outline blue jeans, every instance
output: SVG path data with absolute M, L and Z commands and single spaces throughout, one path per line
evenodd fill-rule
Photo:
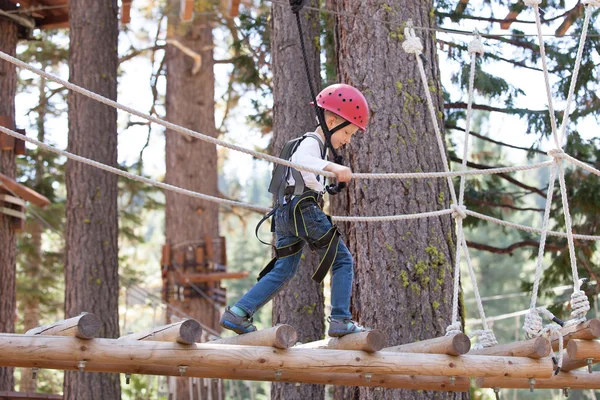
M 274 216 L 276 235 L 276 248 L 284 247 L 292 244 L 302 239 L 317 240 L 327 233 L 332 225 L 324 213 L 314 201 L 304 200 L 300 205 L 307 232 L 307 237 L 303 238 L 296 236 L 292 210 L 299 198 L 295 198 L 282 208 L 278 208 Z M 267 274 L 240 299 L 235 305 L 251 316 L 260 308 L 274 297 L 295 275 L 300 261 L 302 252 L 301 251 L 293 255 L 278 259 L 273 269 Z M 353 277 L 353 258 L 345 244 L 340 238 L 336 256 L 331 269 L 331 317 L 335 319 L 341 319 L 352 318 L 349 308 Z M 326 248 L 316 250 L 320 257 L 325 252 Z

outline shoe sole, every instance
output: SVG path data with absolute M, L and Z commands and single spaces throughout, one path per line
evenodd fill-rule
M 366 330 L 363 330 L 359 331 L 350 331 L 352 332 L 346 331 L 330 331 L 328 332 L 328 336 L 333 337 L 342 337 L 351 334 L 366 332 Z
M 252 332 L 256 331 L 256 329 L 252 330 L 246 330 L 242 328 L 240 328 L 240 325 L 237 325 L 232 323 L 228 321 L 220 321 L 220 326 L 226 329 L 231 330 L 238 334 L 243 334 Z

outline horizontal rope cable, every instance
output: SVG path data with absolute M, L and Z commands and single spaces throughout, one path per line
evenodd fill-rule
M 99 162 L 58 149 L 32 138 L 27 137 L 4 127 L 0 126 L 0 131 L 14 137 L 28 142 L 38 146 L 46 150 L 74 160 L 115 174 L 130 179 L 158 187 L 162 189 L 216 203 L 223 205 L 241 207 L 263 213 L 271 212 L 271 208 L 258 206 L 246 203 L 215 197 L 186 189 L 127 172 L 115 167 L 109 166 Z M 333 220 L 348 222 L 384 222 L 415 219 L 426 218 L 450 214 L 454 211 L 452 209 L 443 210 L 413 214 L 405 215 L 379 216 L 369 217 L 347 216 L 332 216 Z
M 469 210 L 464 211 L 469 215 L 473 217 L 495 223 L 500 225 L 517 229 L 533 233 L 539 234 L 543 233 L 541 229 L 502 220 L 476 212 Z M 583 240 L 597 241 L 600 240 L 600 236 L 574 234 L 572 238 Z M 567 238 L 567 234 L 562 232 L 548 231 L 547 234 L 556 237 Z
M 158 118 L 121 104 L 64 80 L 52 74 L 34 67 L 0 51 L 0 58 L 17 66 L 44 77 L 67 88 L 106 105 L 116 108 L 185 135 L 191 136 L 207 142 L 247 154 L 257 158 L 291 167 L 299 170 L 313 173 L 331 178 L 336 178 L 334 173 L 301 165 L 273 156 L 229 143 Z M 474 175 L 487 175 L 535 169 L 549 166 L 552 162 L 539 163 L 520 166 L 496 168 L 484 170 L 478 170 L 447 172 L 398 173 L 355 173 L 351 176 L 355 179 L 421 179 L 450 177 Z

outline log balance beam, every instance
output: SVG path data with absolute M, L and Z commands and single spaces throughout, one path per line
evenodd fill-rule
M 557 375 L 549 379 L 536 379 L 534 383 L 534 387 L 540 389 L 562 389 L 566 388 L 575 389 L 596 389 L 600 387 L 600 372 L 589 373 L 582 371 L 574 371 L 572 372 L 561 372 Z M 510 379 L 498 377 L 499 378 L 478 378 L 475 382 L 478 387 L 487 388 L 508 388 L 525 389 L 530 388 L 531 382 L 527 379 Z
M 297 348 L 279 349 L 271 347 L 205 343 L 182 345 L 177 343 L 115 339 L 105 339 L 81 340 L 73 337 L 35 336 L 12 334 L 0 334 L 0 366 L 29 367 L 32 362 L 75 363 L 79 362 L 117 365 L 119 369 L 112 372 L 122 372 L 122 368 L 156 365 L 165 367 L 206 368 L 233 370 L 277 371 L 301 374 L 318 373 L 436 376 L 477 377 L 550 378 L 553 372 L 552 359 L 546 358 L 537 360 L 521 357 L 509 357 L 466 355 L 458 357 L 445 355 L 389 352 L 368 353 L 363 351 Z
M 284 371 L 262 371 L 242 369 L 218 369 L 211 367 L 187 367 L 184 373 L 184 377 L 194 377 L 218 379 L 245 380 L 271 382 L 334 385 L 396 388 L 414 390 L 424 390 L 458 392 L 468 392 L 470 385 L 470 379 L 462 377 L 456 378 L 454 384 L 450 384 L 448 377 L 432 376 L 414 376 L 346 373 L 306 372 L 299 373 Z M 162 366 L 152 365 L 127 366 L 112 364 L 102 364 L 90 361 L 86 363 L 84 371 L 111 373 L 117 372 L 131 374 L 170 376 L 181 376 L 182 372 L 179 367 Z M 66 362 L 40 361 L 42 362 L 22 362 L 19 366 L 25 366 L 29 368 L 54 369 L 78 371 L 78 363 Z

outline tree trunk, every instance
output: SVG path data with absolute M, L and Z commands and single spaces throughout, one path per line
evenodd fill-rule
M 285 142 L 314 129 L 316 124 L 308 85 L 295 17 L 289 6 L 274 3 L 272 7 L 272 35 L 271 44 L 273 64 L 273 96 L 274 100 L 273 119 L 273 154 L 278 155 Z M 313 281 L 311 277 L 318 263 L 318 257 L 310 252 L 307 246 L 304 251 L 305 258 L 301 261 L 297 274 L 286 288 L 273 299 L 273 325 L 281 323 L 289 324 L 295 327 L 298 333 L 298 341 L 308 342 L 322 339 L 324 334 L 324 302 L 323 287 Z M 310 72 L 315 90 L 319 90 L 321 86 L 318 52 L 314 39 L 320 36 L 319 14 L 312 11 L 304 10 L 300 14 L 303 27 L 305 43 L 309 59 Z M 293 384 L 283 383 L 272 383 L 271 399 L 322 399 L 324 395 L 324 385 L 303 385 L 298 388 Z
M 44 230 L 43 226 L 36 218 L 27 222 L 26 229 L 29 236 L 29 240 L 30 248 L 28 252 L 23 266 L 23 270 L 25 277 L 25 290 L 27 290 L 27 294 L 21 301 L 24 312 L 24 319 L 23 323 L 25 332 L 40 325 L 40 310 L 41 298 L 40 291 L 35 287 L 37 278 L 42 271 L 43 256 L 42 243 L 43 245 L 42 237 Z M 45 142 L 45 123 L 47 111 L 46 105 L 48 100 L 46 94 L 47 82 L 44 77 L 39 77 L 39 104 L 44 105 L 39 108 L 36 124 L 38 133 L 37 138 L 40 142 Z M 42 184 L 45 173 L 45 164 L 40 152 L 38 151 L 35 158 L 35 175 L 33 181 L 33 189 L 44 195 Z M 27 392 L 31 393 L 36 392 L 36 380 L 33 379 L 33 373 L 31 368 L 22 368 L 19 386 L 21 392 Z
M 66 167 L 66 181 L 67 193 L 66 216 L 65 317 L 72 317 L 84 312 L 95 313 L 104 324 L 100 337 L 115 338 L 119 336 L 118 313 L 118 240 L 117 177 L 113 174 L 76 162 L 69 160 Z M 69 65 L 71 82 L 114 100 L 117 98 L 118 37 L 117 0 L 71 0 L 69 4 L 70 22 L 70 48 Z M 68 98 L 69 114 L 69 152 L 117 167 L 117 110 L 71 91 Z M 65 372 L 64 399 L 120 399 L 119 374 L 109 374 Z
M 355 277 L 352 302 L 352 314 L 364 325 L 384 331 L 388 338 L 388 345 L 395 345 L 444 335 L 451 318 L 455 238 L 451 216 L 403 222 L 343 224 L 343 231 L 348 239 L 349 248 L 355 257 Z M 371 118 L 365 134 L 358 134 L 344 154 L 348 165 L 356 172 L 401 172 L 444 171 L 414 54 L 406 54 L 402 48 L 403 32 L 392 35 L 386 26 L 362 24 L 350 18 L 337 20 L 338 57 L 338 75 L 341 82 L 353 85 L 364 93 L 371 107 Z M 448 208 L 450 198 L 446 179 L 400 181 L 386 180 L 351 182 L 347 190 L 332 200 L 332 213 L 338 215 L 382 215 L 409 214 Z M 378 2 L 353 0 L 337 0 L 338 9 L 346 13 L 405 21 L 411 18 L 416 26 L 434 27 L 434 20 L 430 15 L 433 5 L 431 0 L 406 1 L 396 0 L 387 3 L 392 11 L 386 11 Z M 380 392 L 370 388 L 336 388 L 336 399 L 437 399 L 462 398 L 467 395 L 458 394 L 385 389 Z M 437 114 L 442 115 L 442 94 L 434 38 L 430 32 L 420 30 L 416 33 L 421 37 L 425 48 L 423 52 L 428 61 L 425 66 Z
M 214 71 L 212 26 L 206 17 L 197 15 L 192 23 L 181 23 L 177 12 L 169 15 L 168 40 L 174 40 L 201 56 L 201 69 L 194 74 L 194 60 L 173 45 L 168 45 L 166 59 L 167 79 L 166 102 L 166 120 L 213 137 L 217 136 L 214 117 Z M 166 134 L 166 183 L 218 197 L 217 149 L 215 145 L 168 130 Z M 218 204 L 166 191 L 165 224 L 167 241 L 173 248 L 186 249 L 185 243 L 199 244 L 207 237 L 219 239 Z M 202 297 L 192 288 L 188 288 L 191 297 L 178 300 L 169 299 L 171 304 L 215 330 L 220 331 L 219 325 L 220 311 L 214 303 Z M 189 399 L 188 378 L 179 378 L 177 382 L 177 399 Z M 214 257 L 219 260 L 224 249 L 216 247 Z M 173 8 L 178 10 L 180 0 L 172 0 Z M 212 393 L 217 393 L 217 388 L 213 382 L 209 381 L 212 386 Z M 197 284 L 200 289 L 206 292 L 207 287 Z M 185 266 L 177 266 L 182 271 Z
M 0 291 L 2 298 L 0 302 L 0 332 L 14 333 L 16 313 L 16 236 L 12 225 L 12 217 L 0 215 L 0 265 Z M 0 112 L 0 116 L 8 116 L 14 120 L 15 116 L 15 108 L 14 101 L 16 93 L 17 79 L 16 68 L 7 62 L 0 62 Z M 18 25 L 6 18 L 0 18 L 0 50 L 15 57 L 18 37 Z M 15 153 L 11 151 L 0 151 L 0 173 L 12 178 L 16 177 L 16 168 Z M 0 368 L 0 390 L 12 391 L 14 386 L 13 368 Z M 0 0 L 0 10 L 13 10 L 16 6 L 8 0 Z

